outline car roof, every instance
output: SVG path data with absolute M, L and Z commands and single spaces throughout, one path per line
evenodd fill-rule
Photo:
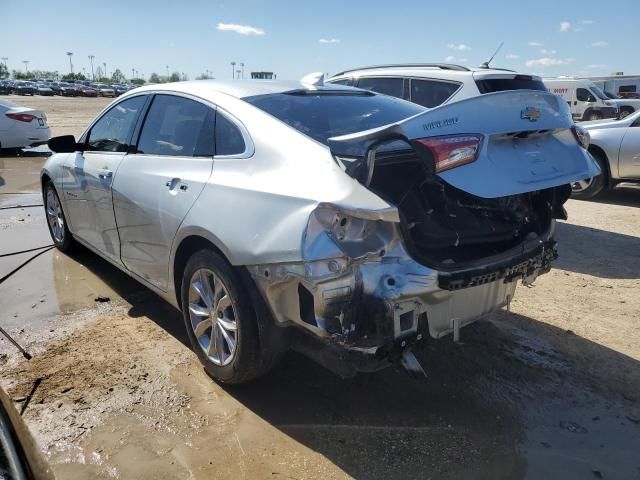
M 483 67 L 472 68 L 451 64 L 429 63 L 408 63 L 406 64 L 399 64 L 377 65 L 346 70 L 331 76 L 331 79 L 342 77 L 364 77 L 372 75 L 391 76 L 395 76 L 399 75 L 406 76 L 438 78 L 454 80 L 463 80 L 472 76 L 477 79 L 490 77 L 495 78 L 505 78 L 519 73 L 513 70 L 498 68 L 481 68 Z M 525 74 L 535 79 L 539 80 L 540 76 Z
M 298 81 L 248 80 L 221 81 L 219 80 L 196 80 L 194 81 L 188 81 L 159 84 L 153 84 L 142 86 L 130 91 L 131 93 L 135 93 L 145 91 L 160 91 L 164 90 L 176 92 L 191 93 L 206 97 L 208 93 L 223 93 L 240 99 L 246 97 L 259 95 L 283 93 L 293 91 L 305 90 L 312 91 L 357 91 L 352 87 L 332 84 L 323 86 L 314 86 L 302 83 Z

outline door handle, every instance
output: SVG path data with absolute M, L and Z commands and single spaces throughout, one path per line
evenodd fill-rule
M 105 169 L 100 170 L 98 174 L 99 178 L 104 179 L 110 178 L 113 176 L 113 172 L 110 170 L 105 168 Z
M 181 182 L 179 178 L 174 178 L 172 179 L 167 181 L 164 185 L 173 191 L 174 190 L 175 190 L 177 186 L 181 191 L 187 191 L 188 187 L 188 184 Z

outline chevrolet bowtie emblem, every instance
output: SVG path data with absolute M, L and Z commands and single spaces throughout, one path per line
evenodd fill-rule
M 540 117 L 541 113 L 537 108 L 533 107 L 526 107 L 525 109 L 521 111 L 521 118 L 523 119 L 527 119 L 532 122 L 533 122 L 537 121 Z

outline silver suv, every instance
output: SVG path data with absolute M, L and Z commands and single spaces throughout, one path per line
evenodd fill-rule
M 325 82 L 330 83 L 353 86 L 404 99 L 431 108 L 444 104 L 488 93 L 510 90 L 547 90 L 540 77 L 497 68 L 469 68 L 457 65 L 427 63 L 429 64 L 394 64 L 373 66 L 347 70 L 336 74 Z

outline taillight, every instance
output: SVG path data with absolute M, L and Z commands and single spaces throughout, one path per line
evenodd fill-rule
M 32 121 L 37 118 L 36 116 L 28 114 L 18 113 L 8 113 L 7 112 L 6 117 L 19 121 L 28 123 Z
M 582 127 L 577 125 L 572 125 L 571 130 L 578 144 L 584 148 L 584 149 L 588 149 L 590 142 L 590 135 L 588 131 Z
M 426 138 L 415 140 L 419 143 L 427 148 L 433 156 L 436 173 L 440 172 L 473 162 L 477 159 L 483 137 L 482 135 L 473 134 L 471 135 L 458 135 Z

